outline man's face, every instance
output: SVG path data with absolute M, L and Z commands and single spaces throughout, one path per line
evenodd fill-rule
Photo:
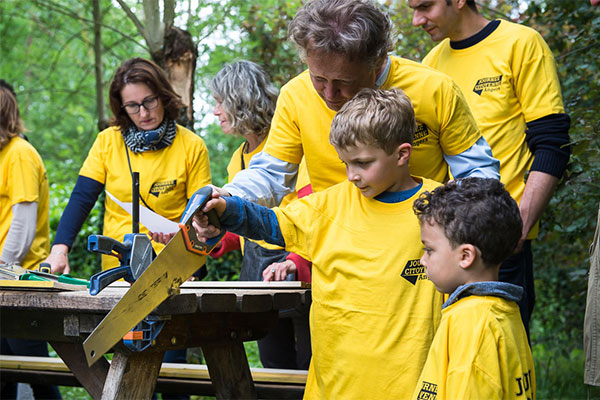
M 440 41 L 448 37 L 452 39 L 458 27 L 458 19 L 459 15 L 454 0 L 451 4 L 447 4 L 445 0 L 408 0 L 408 4 L 413 10 L 413 17 L 412 24 L 416 27 L 421 26 L 431 37 L 435 41 Z
M 345 165 L 348 180 L 356 186 L 366 198 L 370 198 L 374 197 L 386 191 L 391 191 L 393 192 L 402 190 L 402 182 L 399 178 L 399 157 L 398 153 L 394 152 L 388 155 L 383 149 L 370 145 L 359 143 L 355 145 L 344 149 L 335 148 L 339 157 Z
M 362 88 L 374 88 L 376 79 L 376 69 L 370 68 L 367 64 L 360 61 L 350 61 L 343 54 L 333 53 L 323 53 L 308 50 L 306 59 L 312 83 L 316 91 L 330 109 L 337 111 Z

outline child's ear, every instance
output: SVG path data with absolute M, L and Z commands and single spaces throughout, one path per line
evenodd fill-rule
M 473 265 L 478 255 L 478 251 L 477 247 L 471 244 L 463 244 L 459 246 L 459 266 L 464 269 L 466 269 Z
M 402 166 L 408 163 L 412 149 L 412 146 L 408 143 L 401 143 L 397 148 L 396 152 L 398 159 L 398 166 Z

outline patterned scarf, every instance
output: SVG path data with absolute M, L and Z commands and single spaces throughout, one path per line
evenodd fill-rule
M 127 146 L 132 152 L 137 153 L 162 149 L 172 144 L 176 134 L 176 121 L 164 119 L 160 126 L 153 130 L 144 131 L 139 129 L 133 123 L 127 131 L 120 130 Z

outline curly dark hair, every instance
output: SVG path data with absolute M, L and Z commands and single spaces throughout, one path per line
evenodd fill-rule
M 453 248 L 462 244 L 471 244 L 477 247 L 481 252 L 483 261 L 486 265 L 493 266 L 500 264 L 513 253 L 521 237 L 522 231 L 522 221 L 518 205 L 506 190 L 501 182 L 495 179 L 476 178 L 472 177 L 449 182 L 429 192 L 422 193 L 414 202 L 413 207 L 415 213 L 421 222 L 436 223 L 442 227 Z
M 126 112 L 122 107 L 121 91 L 127 84 L 136 83 L 142 83 L 147 85 L 161 100 L 163 106 L 166 119 L 177 120 L 184 106 L 180 99 L 170 84 L 164 71 L 153 61 L 141 58 L 132 58 L 122 63 L 115 72 L 109 90 L 109 97 L 110 107 L 113 114 L 110 125 L 117 126 L 127 130 L 133 123 Z

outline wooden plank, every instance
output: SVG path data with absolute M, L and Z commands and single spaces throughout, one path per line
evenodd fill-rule
M 236 289 L 278 289 L 282 290 L 287 289 L 306 289 L 310 288 L 310 283 L 298 281 L 275 281 L 271 282 L 257 281 L 189 281 L 182 284 L 181 288 L 184 289 L 221 288 Z
M 5 369 L 67 372 L 71 371 L 62 359 L 53 357 L 15 356 L 0 355 L 0 368 Z M 250 368 L 251 375 L 254 382 L 272 382 L 292 384 L 305 384 L 308 372 L 301 370 L 273 369 L 265 368 Z M 207 366 L 203 364 L 194 364 L 162 363 L 159 375 L 159 377 L 166 378 L 189 379 L 196 380 L 201 379 L 206 380 L 210 379 Z
M 0 307 L 22 308 L 26 309 L 31 308 L 49 310 L 74 311 L 81 312 L 91 311 L 102 313 L 108 313 L 118 302 L 126 291 L 125 289 L 103 291 L 96 296 L 92 296 L 86 291 L 58 292 L 47 290 L 32 293 L 21 289 L 15 290 L 0 291 Z M 157 307 L 154 313 L 161 315 L 180 314 L 187 314 L 196 312 L 198 309 L 196 294 L 190 292 L 171 297 Z
M 185 281 L 180 287 L 180 289 L 202 289 L 206 288 L 239 289 L 278 289 L 282 290 L 289 289 L 310 289 L 310 283 L 298 281 L 275 281 L 271 282 L 255 281 Z M 107 288 L 126 288 L 131 287 L 129 283 L 125 281 L 117 281 L 110 284 Z
M 84 285 L 78 285 L 70 284 L 54 281 L 40 281 L 18 280 L 8 280 L 4 279 L 0 281 L 0 289 L 5 290 L 9 290 L 42 291 L 88 291 L 87 287 Z

